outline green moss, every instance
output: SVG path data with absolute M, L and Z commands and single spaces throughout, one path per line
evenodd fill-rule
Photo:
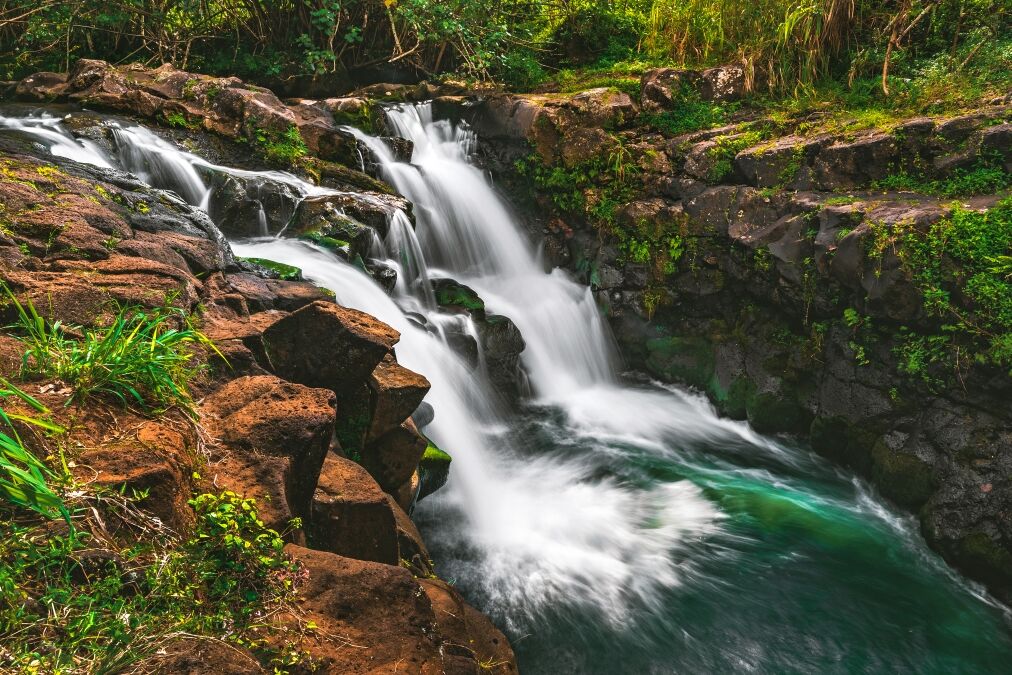
M 485 303 L 471 288 L 450 280 L 438 280 L 433 284 L 436 301 L 440 306 L 455 306 L 471 311 L 484 311 Z
M 278 274 L 280 279 L 291 281 L 299 281 L 303 280 L 302 270 L 300 268 L 263 258 L 252 257 L 250 258 L 239 258 L 242 260 L 265 268 Z
M 308 154 L 308 149 L 297 126 L 292 125 L 282 132 L 257 128 L 253 130 L 251 140 L 268 162 L 284 166 L 294 166 L 297 162 Z
M 918 508 L 925 503 L 935 491 L 936 485 L 931 467 L 915 455 L 891 449 L 881 438 L 872 448 L 872 475 L 876 484 L 886 496 L 903 506 Z
M 452 460 L 451 456 L 430 441 L 426 448 L 421 461 L 422 463 L 431 465 L 440 464 L 449 464 Z
M 319 232 L 311 232 L 300 234 L 297 238 L 311 242 L 321 247 L 343 255 L 348 255 L 350 249 L 350 245 L 348 241 L 325 235 Z
M 452 457 L 430 441 L 418 465 L 420 481 L 420 486 L 417 499 L 421 499 L 431 494 L 443 486 L 448 479 Z

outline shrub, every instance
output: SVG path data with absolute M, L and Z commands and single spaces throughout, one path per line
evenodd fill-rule
M 59 321 L 50 325 L 30 303 L 22 306 L 8 289 L 7 293 L 18 311 L 18 327 L 24 334 L 21 339 L 27 347 L 22 368 L 24 375 L 39 375 L 62 380 L 74 389 L 69 402 L 82 401 L 94 394 L 110 395 L 124 404 L 135 403 L 145 410 L 155 410 L 177 405 L 189 410 L 192 404 L 186 385 L 199 369 L 193 363 L 192 346 L 203 345 L 215 351 L 213 344 L 192 325 L 184 310 L 167 306 L 148 310 L 137 307 L 121 307 L 110 325 L 104 328 L 73 327 L 72 333 L 81 335 L 80 340 L 70 336 Z

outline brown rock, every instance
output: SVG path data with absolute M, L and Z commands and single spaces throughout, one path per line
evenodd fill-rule
M 153 673 L 180 675 L 256 675 L 265 672 L 256 658 L 245 649 L 224 641 L 198 636 L 187 636 L 175 638 L 160 648 L 158 652 L 129 667 L 123 672 L 134 675 L 147 675 Z
M 394 565 L 398 565 L 398 529 L 386 496 L 365 469 L 353 461 L 329 453 L 325 459 L 313 501 L 308 529 L 309 540 L 314 548 L 329 551 L 346 557 Z
M 518 672 L 513 651 L 507 639 L 491 622 L 488 618 L 464 602 L 458 591 L 441 579 L 419 579 L 420 583 L 431 603 L 440 632 L 444 639 L 443 651 L 448 673 L 495 673 L 504 675 Z
M 431 386 L 425 377 L 399 365 L 393 355 L 388 353 L 370 374 L 368 382 L 372 401 L 372 414 L 367 439 L 375 439 L 397 427 L 415 411 Z
M 313 621 L 319 629 L 308 635 L 301 631 L 295 644 L 285 644 L 309 653 L 318 668 L 314 672 L 347 675 L 377 675 L 393 673 L 417 673 L 423 675 L 441 675 L 444 671 L 438 634 L 430 601 L 408 570 L 390 565 L 350 559 L 328 552 L 314 551 L 289 544 L 285 550 L 302 564 L 309 578 L 300 590 L 299 619 L 303 622 Z
M 310 388 L 271 376 L 249 376 L 233 380 L 204 399 L 200 410 L 207 430 L 240 456 L 246 458 L 253 464 L 263 456 L 284 458 L 290 462 L 285 479 L 285 502 L 295 515 L 307 515 L 324 458 L 332 439 L 335 416 L 333 393 L 325 390 Z M 272 470 L 272 481 L 286 474 L 285 466 L 281 464 Z
M 338 392 L 356 383 L 364 381 L 399 339 L 398 332 L 367 314 L 331 303 L 315 302 L 272 324 L 263 334 L 263 341 L 274 372 L 288 380 L 316 387 L 325 387 Z
M 385 490 L 393 493 L 411 479 L 427 446 L 427 441 L 419 434 L 412 420 L 406 420 L 400 426 L 365 446 L 362 453 L 362 463 Z
M 392 495 L 384 495 L 390 507 L 396 523 L 398 551 L 400 564 L 409 566 L 409 568 L 416 577 L 429 577 L 434 575 L 434 570 L 430 556 L 421 534 L 406 512 Z

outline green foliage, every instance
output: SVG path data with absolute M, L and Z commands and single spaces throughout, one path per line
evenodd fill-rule
M 708 155 L 711 159 L 715 160 L 708 173 L 707 179 L 714 183 L 719 182 L 732 173 L 733 169 L 733 160 L 738 153 L 745 149 L 756 145 L 763 141 L 768 136 L 764 130 L 754 129 L 740 133 L 719 136 L 714 139 L 715 145 L 708 151 Z
M 0 522 L 5 534 L 0 540 L 0 636 L 19 635 L 17 640 L 5 640 L 0 648 L 0 671 L 29 673 L 118 672 L 157 650 L 166 640 L 179 635 L 206 636 L 246 647 L 267 663 L 290 662 L 292 656 L 267 649 L 263 636 L 271 627 L 271 612 L 291 599 L 298 569 L 283 551 L 282 537 L 258 520 L 255 502 L 227 493 L 198 495 L 192 502 L 197 516 L 193 536 L 181 545 L 163 533 L 148 532 L 150 543 L 120 546 L 106 536 L 94 536 L 85 521 L 67 533 L 10 519 Z
M 255 129 L 253 135 L 254 143 L 266 160 L 275 164 L 288 167 L 295 165 L 299 160 L 308 154 L 308 149 L 296 125 L 292 125 L 283 132 L 261 129 Z
M 190 411 L 192 403 L 186 384 L 197 372 L 191 347 L 202 346 L 215 349 L 208 339 L 191 325 L 189 317 L 182 310 L 168 306 L 148 310 L 136 307 L 121 307 L 109 326 L 104 328 L 74 327 L 68 332 L 59 321 L 50 325 L 31 304 L 23 305 L 8 290 L 8 294 L 18 313 L 17 329 L 22 333 L 20 338 L 27 348 L 23 362 L 23 373 L 61 379 L 75 390 L 69 401 L 83 401 L 95 394 L 109 395 L 124 404 L 135 403 L 145 410 L 159 410 L 176 404 Z
M 941 381 L 938 373 L 972 361 L 1012 369 L 1012 286 L 1009 282 L 1010 267 L 1005 259 L 1012 248 L 1012 198 L 1006 198 L 988 210 L 983 212 L 956 207 L 950 217 L 942 220 L 921 231 L 911 225 L 877 232 L 873 253 L 891 246 L 923 294 L 925 311 L 938 322 L 938 332 L 931 334 L 909 330 L 901 331 L 896 351 L 902 371 L 932 384 Z
M 49 517 L 62 516 L 69 519 L 69 514 L 61 498 L 53 492 L 48 483 L 53 474 L 24 444 L 15 426 L 15 422 L 35 427 L 50 433 L 63 432 L 59 426 L 43 418 L 49 412 L 40 402 L 4 379 L 0 377 L 0 402 L 12 397 L 35 412 L 28 415 L 10 412 L 0 406 L 0 421 L 7 431 L 0 431 L 0 499 L 16 506 L 23 507 Z
M 994 194 L 1012 186 L 1012 174 L 1005 170 L 1001 158 L 997 156 L 987 156 L 980 159 L 974 168 L 955 170 L 950 178 L 930 180 L 923 177 L 906 173 L 899 173 L 888 176 L 872 185 L 873 189 L 888 191 L 911 191 L 945 197 L 962 197 L 986 194 Z
M 675 136 L 695 131 L 717 127 L 727 124 L 739 106 L 735 103 L 719 103 L 702 101 L 694 90 L 684 89 L 676 101 L 673 109 L 658 113 L 643 114 L 640 121 L 648 126 L 668 135 Z

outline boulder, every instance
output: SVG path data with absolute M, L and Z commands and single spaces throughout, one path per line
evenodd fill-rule
M 431 603 L 409 571 L 403 568 L 374 562 L 354 560 L 331 553 L 290 545 L 285 548 L 301 565 L 307 578 L 299 589 L 298 613 L 290 619 L 295 629 L 311 621 L 318 627 L 313 631 L 295 630 L 293 635 L 279 635 L 274 638 L 288 647 L 307 652 L 316 666 L 316 672 L 362 675 L 402 672 L 423 675 L 443 675 L 445 666 L 440 652 L 442 644 Z
M 485 672 L 506 675 L 518 672 L 513 651 L 507 639 L 492 623 L 488 618 L 467 604 L 453 587 L 441 579 L 432 578 L 418 580 L 431 603 L 440 632 L 444 639 L 444 656 L 447 673 L 470 673 Z
M 399 562 L 398 529 L 387 497 L 365 469 L 353 461 L 329 453 L 325 459 L 313 500 L 307 531 L 310 544 L 317 549 L 329 551 L 346 557 L 395 565 Z
M 335 417 L 333 392 L 323 389 L 315 389 L 271 376 L 248 376 L 233 380 L 205 398 L 199 410 L 208 431 L 234 453 L 256 465 L 261 457 L 274 459 L 273 480 L 284 477 L 285 501 L 296 516 L 308 514 L 324 458 L 332 440 Z
M 406 483 L 410 481 L 428 445 L 426 439 L 420 435 L 412 421 L 406 420 L 401 425 L 378 438 L 367 443 L 362 452 L 362 464 L 376 480 L 384 490 L 393 494 Z
M 367 314 L 331 303 L 314 302 L 294 312 L 273 324 L 263 332 L 264 346 L 274 372 L 288 380 L 315 387 L 324 387 L 339 393 L 354 384 L 366 381 L 370 374 L 394 346 L 399 338 L 397 331 Z
M 403 423 L 418 407 L 430 387 L 428 380 L 423 376 L 399 365 L 392 354 L 387 354 L 371 373 L 368 382 L 371 395 L 372 411 L 367 440 L 376 439 Z
M 737 63 L 703 70 L 699 75 L 698 88 L 700 98 L 705 101 L 720 102 L 727 102 L 741 100 L 749 90 L 745 68 Z

